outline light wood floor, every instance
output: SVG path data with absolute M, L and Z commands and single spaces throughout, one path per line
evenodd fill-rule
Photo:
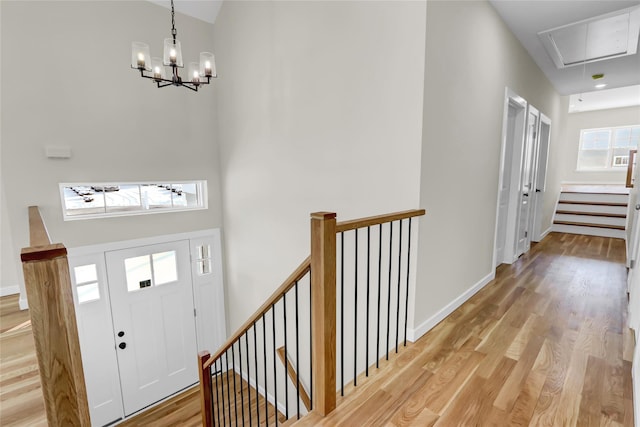
M 512 266 L 500 265 L 495 280 L 414 344 L 383 365 L 380 372 L 366 380 L 342 400 L 338 409 L 327 418 L 307 417 L 295 425 L 456 426 L 633 426 L 631 371 L 633 339 L 625 325 L 627 304 L 624 240 L 553 233 Z
M 553 233 L 512 266 L 499 266 L 495 280 L 419 340 L 394 354 L 367 378 L 360 378 L 357 388 L 347 387 L 336 411 L 323 420 L 311 414 L 294 425 L 395 426 L 633 426 L 631 372 L 632 336 L 626 327 L 626 278 L 624 240 Z M 42 400 L 34 397 L 40 386 L 33 381 L 35 361 L 28 353 L 25 337 L 15 345 L 3 334 L 1 338 L 0 401 L 0 425 L 44 425 Z M 125 425 L 183 426 L 200 425 L 196 388 L 128 421 Z M 2 332 L 5 328 L 4 297 L 2 303 Z
M 18 294 L 0 298 L 0 426 L 46 426 L 47 424 L 37 362 L 35 354 L 35 346 L 32 335 L 28 311 L 20 311 L 18 304 Z

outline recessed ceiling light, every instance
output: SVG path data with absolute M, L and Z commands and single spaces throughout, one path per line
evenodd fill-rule
M 601 89 L 607 86 L 607 84 L 605 83 L 602 83 L 595 85 L 596 90 L 597 89 Z

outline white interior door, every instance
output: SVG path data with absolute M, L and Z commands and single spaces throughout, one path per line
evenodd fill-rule
M 544 197 L 546 189 L 546 179 L 548 160 L 551 120 L 540 112 L 538 139 L 536 143 L 535 158 L 534 189 L 532 201 L 532 217 L 530 229 L 531 229 L 531 240 L 536 242 L 541 240 L 544 232 L 542 228 L 542 217 Z
M 189 240 L 179 241 L 105 252 L 106 259 L 117 355 L 125 414 L 129 415 L 197 382 L 198 374 L 195 359 L 197 353 L 194 302 L 191 280 Z
M 538 122 L 539 112 L 534 108 L 530 106 L 527 116 L 526 132 L 524 141 L 521 171 L 519 202 L 519 208 L 517 234 L 516 257 L 530 250 L 531 235 L 530 228 L 531 202 L 533 191 L 533 173 L 534 169 L 533 165 L 535 144 L 538 130 Z

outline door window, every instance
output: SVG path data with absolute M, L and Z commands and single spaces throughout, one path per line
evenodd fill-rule
M 174 282 L 178 280 L 176 253 L 175 251 L 166 251 L 146 255 L 128 258 L 124 260 L 126 274 L 127 288 L 129 292 L 137 291 L 149 287 L 162 285 Z

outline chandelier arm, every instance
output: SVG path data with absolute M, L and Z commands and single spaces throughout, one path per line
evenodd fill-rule
M 173 80 L 171 80 L 163 78 L 158 78 L 153 76 L 145 75 L 141 73 L 141 77 L 148 79 L 153 80 L 159 83 L 161 82 L 165 82 L 169 84 L 167 85 L 170 85 L 174 83 Z M 164 87 L 166 85 L 164 85 L 160 87 Z
M 197 92 L 198 90 L 198 85 L 194 85 L 194 84 L 188 82 L 186 83 L 182 82 L 184 83 L 180 83 L 180 86 L 182 86 L 193 91 Z

